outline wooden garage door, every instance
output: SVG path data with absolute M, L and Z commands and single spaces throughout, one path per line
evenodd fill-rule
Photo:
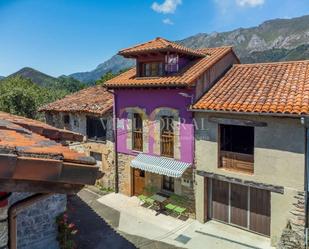
M 214 219 L 242 227 L 261 234 L 269 236 L 270 234 L 270 192 L 265 190 L 257 189 L 237 184 L 234 184 L 212 179 L 212 185 L 211 208 L 212 208 L 210 217 Z
M 217 180 L 213 180 L 212 183 L 212 218 L 215 219 L 225 222 L 228 222 L 229 204 L 229 184 L 226 182 L 221 181 Z
M 254 188 L 250 188 L 250 230 L 263 234 L 270 236 L 270 192 L 268 191 Z
M 231 215 L 230 220 L 231 223 L 240 226 L 247 228 L 248 224 L 248 187 L 236 184 L 231 184 L 230 186 L 231 190 L 230 191 L 231 195 L 230 208 L 231 209 L 230 214 Z

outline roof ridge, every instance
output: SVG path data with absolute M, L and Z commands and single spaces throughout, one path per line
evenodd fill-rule
M 272 65 L 289 64 L 302 63 L 306 62 L 304 63 L 309 63 L 309 59 L 305 60 L 289 61 L 270 62 L 263 62 L 248 64 L 250 63 L 242 64 L 236 64 L 233 66 L 242 67 L 250 67 L 262 65 Z
M 152 42 L 157 41 L 163 42 L 164 40 L 165 44 L 163 45 L 167 45 L 166 42 L 172 42 L 168 40 L 161 37 L 156 37 L 156 38 L 146 42 L 139 43 L 133 46 L 128 47 L 120 50 L 118 53 L 121 53 L 123 51 L 135 48 L 143 45 L 148 44 Z

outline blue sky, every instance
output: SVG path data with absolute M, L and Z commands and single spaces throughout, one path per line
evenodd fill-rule
M 277 18 L 289 18 L 309 14 L 309 0 L 0 0 L 0 75 L 6 76 L 25 66 L 30 66 L 53 76 L 91 70 L 114 54 L 120 49 L 161 36 L 171 40 L 181 39 L 197 33 L 219 31 L 228 31 L 240 27 L 248 27 L 257 25 L 266 20 Z

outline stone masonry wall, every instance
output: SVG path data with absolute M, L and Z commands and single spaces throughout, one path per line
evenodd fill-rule
M 304 249 L 305 247 L 304 243 L 305 237 L 305 196 L 304 192 L 300 191 L 294 196 L 294 199 L 293 208 L 290 212 L 291 216 L 290 220 L 289 220 L 286 228 L 284 229 L 279 242 L 277 248 L 282 249 Z
M 58 231 L 57 230 L 56 217 L 60 214 L 66 210 L 66 195 L 55 194 L 32 205 L 19 213 L 17 217 L 17 249 L 58 249 L 59 247 L 57 240 Z M 9 205 L 11 205 L 17 201 L 25 198 L 32 194 L 20 193 L 13 193 L 9 200 Z
M 119 192 L 128 196 L 131 196 L 132 194 L 132 173 L 130 164 L 131 162 L 134 158 L 134 156 L 118 153 L 118 174 L 119 180 Z
M 8 237 L 8 202 L 7 198 L 6 198 L 1 201 L 0 202 L 0 249 L 7 249 Z M 8 193 L 1 192 L 0 195 L 1 198 L 4 198 L 2 197 Z
M 76 143 L 70 144 L 70 148 L 80 152 L 82 152 L 89 156 L 90 156 L 90 152 L 94 152 L 99 153 L 102 155 L 102 161 L 100 162 L 97 161 L 101 171 L 104 173 L 103 177 L 97 181 L 104 187 L 107 188 L 114 189 L 115 185 L 115 173 L 114 152 L 114 143 L 109 141 L 105 143 L 100 143 L 94 142 L 87 141 L 80 143 Z

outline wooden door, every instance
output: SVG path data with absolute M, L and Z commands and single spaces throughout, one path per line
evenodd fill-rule
M 138 169 L 134 169 L 133 172 L 133 179 L 134 185 L 133 187 L 134 191 L 134 195 L 139 195 L 143 194 L 145 185 L 145 171 Z
M 253 188 L 250 188 L 250 230 L 269 236 L 270 234 L 270 192 L 265 190 Z
M 226 182 L 213 179 L 212 182 L 212 218 L 220 221 L 227 222 L 229 221 L 229 184 Z
M 231 205 L 230 209 L 231 209 L 230 213 L 231 217 L 230 218 L 230 222 L 233 224 L 246 228 L 248 227 L 248 187 L 236 184 L 231 184 L 231 188 L 230 205 Z

